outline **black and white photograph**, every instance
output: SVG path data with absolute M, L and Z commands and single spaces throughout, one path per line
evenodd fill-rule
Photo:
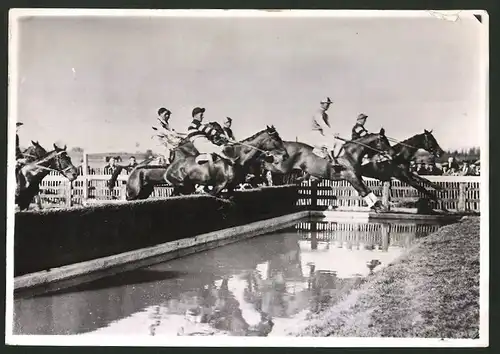
M 9 14 L 9 77 L 6 314 L 6 345 L 122 346 L 425 347 L 485 347 L 489 346 L 488 137 L 489 18 L 487 11 L 255 10 L 170 10 L 12 9 Z

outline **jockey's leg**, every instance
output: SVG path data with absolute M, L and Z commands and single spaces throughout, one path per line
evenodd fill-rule
M 224 146 L 221 146 L 213 145 L 215 148 L 214 154 L 215 153 L 220 157 L 228 161 L 231 165 L 235 163 L 236 159 L 232 157 L 229 157 L 224 151 Z

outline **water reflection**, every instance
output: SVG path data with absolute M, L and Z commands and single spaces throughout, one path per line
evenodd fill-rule
M 397 257 L 418 238 L 437 229 L 438 225 L 406 223 L 391 224 L 375 223 L 346 223 L 304 222 L 286 230 L 135 271 L 39 297 L 15 300 L 15 334 L 98 334 L 199 335 L 263 336 L 284 334 L 286 329 L 312 312 L 316 313 L 338 300 L 367 277 L 383 268 Z

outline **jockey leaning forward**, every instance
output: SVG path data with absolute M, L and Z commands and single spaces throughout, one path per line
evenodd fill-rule
M 352 134 L 351 139 L 354 140 L 361 138 L 367 135 L 368 131 L 365 129 L 364 125 L 368 116 L 362 113 L 358 115 L 356 123 L 352 129 Z
M 329 97 L 327 97 L 320 102 L 320 107 L 314 115 L 312 119 L 312 129 L 309 135 L 309 142 L 315 149 L 313 150 L 315 153 L 321 151 L 325 157 L 329 159 L 334 167 L 335 168 L 340 167 L 336 158 L 342 145 L 336 141 L 338 134 L 331 127 L 327 111 L 332 103 L 333 103 Z
M 215 154 L 225 160 L 230 164 L 233 165 L 235 161 L 234 159 L 226 155 L 223 150 L 224 146 L 219 146 L 213 143 L 213 140 L 217 139 L 218 140 L 230 142 L 230 141 L 226 136 L 222 135 L 216 130 L 208 125 L 202 123 L 204 116 L 205 108 L 195 107 L 192 112 L 192 121 L 188 128 L 188 138 L 193 144 L 200 154 Z

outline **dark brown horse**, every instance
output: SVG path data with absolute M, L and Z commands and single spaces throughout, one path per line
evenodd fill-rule
M 19 206 L 20 210 L 24 210 L 28 209 L 30 204 L 39 191 L 39 186 L 44 177 L 48 175 L 52 171 L 57 171 L 64 175 L 70 182 L 74 181 L 78 175 L 78 169 L 72 164 L 71 160 L 66 151 L 66 145 L 64 148 L 60 148 L 54 144 L 54 150 L 47 153 L 42 157 L 31 162 L 20 168 L 17 173 L 18 181 L 15 196 L 15 203 Z
M 128 178 L 126 188 L 126 199 L 131 200 L 146 199 L 153 193 L 155 186 L 166 184 L 164 176 L 169 164 L 159 164 L 156 156 L 140 162 L 131 172 Z M 183 159 L 188 156 L 197 156 L 198 152 L 192 143 L 188 139 L 184 139 L 173 151 L 171 162 L 177 159 Z M 115 185 L 117 179 L 121 172 L 127 166 L 119 166 L 114 172 L 109 181 L 109 188 L 112 189 Z M 219 123 L 215 122 L 206 123 L 221 134 L 225 134 Z M 219 144 L 222 142 L 215 142 Z
M 47 151 L 40 145 L 38 141 L 31 141 L 32 145 L 27 148 L 22 154 L 27 164 L 41 158 L 47 154 Z M 39 193 L 37 193 L 34 198 L 39 209 L 42 210 L 42 202 Z M 18 173 L 21 167 L 16 167 L 16 184 L 20 182 L 20 178 L 24 178 L 24 176 Z
M 433 135 L 431 131 L 424 130 L 424 133 L 415 135 L 393 146 L 394 153 L 392 154 L 393 160 L 379 161 L 381 156 L 377 153 L 369 153 L 369 163 L 362 165 L 361 171 L 363 176 L 377 179 L 381 181 L 390 181 L 393 177 L 411 186 L 431 199 L 437 202 L 437 197 L 434 193 L 427 190 L 423 184 L 438 190 L 442 189 L 439 186 L 416 174 L 410 171 L 410 163 L 419 149 L 424 149 L 436 157 L 439 158 L 444 152 Z
M 362 180 L 361 165 L 363 156 L 372 151 L 386 152 L 392 155 L 394 152 L 388 140 L 385 135 L 385 130 L 382 128 L 378 134 L 371 133 L 355 141 L 349 141 L 344 144 L 338 157 L 338 163 L 342 166 L 340 171 L 335 170 L 331 162 L 324 158 L 320 157 L 313 153 L 313 147 L 304 143 L 296 142 L 283 142 L 290 158 L 280 163 L 265 163 L 265 169 L 273 173 L 288 174 L 294 171 L 302 171 L 303 175 L 297 182 L 310 179 L 316 180 L 325 179 L 334 181 L 339 180 L 345 180 L 350 183 L 360 196 L 364 198 L 368 205 L 376 211 L 383 209 L 381 204 Z
M 275 128 L 268 126 L 265 130 L 261 131 L 250 137 L 233 145 L 228 145 L 224 147 L 224 152 L 237 161 L 234 165 L 230 165 L 224 160 L 214 156 L 214 161 L 198 164 L 195 156 L 176 157 L 174 161 L 168 168 L 165 174 L 165 180 L 174 186 L 174 194 L 192 194 L 195 190 L 195 185 L 214 186 L 210 193 L 215 196 L 219 195 L 222 190 L 227 189 L 230 194 L 238 184 L 243 182 L 249 166 L 256 160 L 268 152 L 272 152 L 272 160 L 284 161 L 287 157 L 287 152 L 279 135 Z

